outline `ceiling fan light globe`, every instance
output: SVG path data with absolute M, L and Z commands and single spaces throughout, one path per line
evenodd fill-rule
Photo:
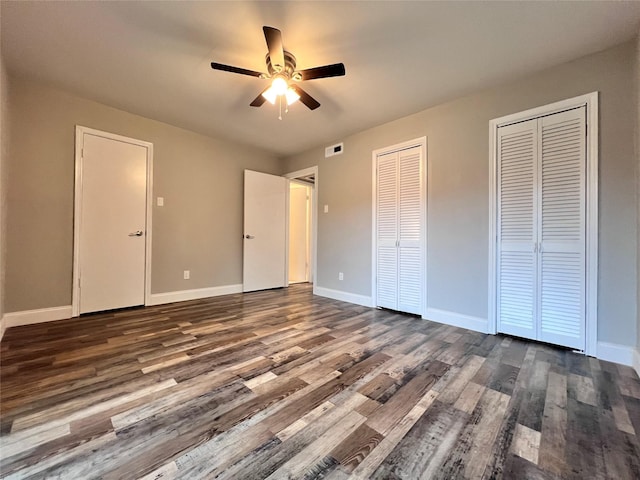
M 272 85 L 270 90 L 274 91 L 276 96 L 279 95 L 283 95 L 287 92 L 288 86 L 287 81 L 282 77 L 279 76 L 273 79 Z
M 269 88 L 269 89 L 262 93 L 262 96 L 268 101 L 272 104 L 275 104 L 276 99 L 278 95 L 274 90 L 273 87 Z
M 289 106 L 296 102 L 300 99 L 300 96 L 292 87 L 288 88 L 285 94 L 287 103 L 288 107 Z

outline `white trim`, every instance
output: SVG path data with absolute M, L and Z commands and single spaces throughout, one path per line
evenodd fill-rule
M 633 354 L 633 362 L 632 366 L 640 378 L 640 347 L 634 349 Z
M 314 285 L 313 294 L 319 296 L 341 301 L 369 307 L 373 307 L 372 297 L 326 288 L 320 287 Z
M 488 332 L 493 334 L 497 333 L 496 302 L 496 259 L 497 227 L 495 218 L 497 211 L 495 203 L 497 198 L 497 187 L 496 183 L 497 165 L 496 136 L 498 127 L 547 115 L 582 106 L 586 106 L 587 135 L 588 141 L 586 149 L 587 161 L 586 174 L 587 178 L 586 251 L 586 320 L 585 333 L 585 354 L 594 356 L 598 350 L 597 333 L 598 251 L 598 91 L 491 120 L 489 124 L 489 147 L 490 173 L 489 196 L 489 252 L 488 313 Z
M 311 264 L 309 268 L 309 282 L 314 283 L 317 277 L 317 236 L 318 208 L 319 208 L 317 200 L 319 181 L 318 166 L 311 167 L 285 174 L 285 178 L 294 179 L 307 176 L 313 173 L 314 177 L 314 184 L 312 190 L 312 201 L 311 210 L 312 222 L 311 245 Z M 287 255 L 287 275 L 288 273 L 288 253 Z
M 242 284 L 232 284 L 223 286 L 186 290 L 161 293 L 151 294 L 148 300 L 147 305 L 151 306 L 184 301 L 193 300 L 212 297 L 231 294 L 242 293 Z
M 5 313 L 3 317 L 3 322 L 5 330 L 12 327 L 34 324 L 71 318 L 72 314 L 72 307 L 70 306 L 64 306 L 40 309 Z
M 587 158 L 587 186 L 586 190 L 587 198 L 586 227 L 586 268 L 587 272 L 586 283 L 586 322 L 585 333 L 586 339 L 585 354 L 592 355 L 597 350 L 598 312 L 597 308 L 598 288 L 598 235 L 599 231 L 598 214 L 598 185 L 599 151 L 598 92 L 594 92 L 586 96 L 588 145 L 586 150 Z
M 290 185 L 291 181 L 285 177 L 285 245 L 285 253 L 284 257 L 285 263 L 285 273 L 284 283 L 283 287 L 289 287 L 289 267 L 290 235 Z
M 599 359 L 616 363 L 628 366 L 633 366 L 634 347 L 617 344 L 606 342 L 597 342 L 597 352 L 596 357 Z
M 489 159 L 490 163 L 489 170 L 489 243 L 489 252 L 488 259 L 489 263 L 488 300 L 488 316 L 487 329 L 489 334 L 497 334 L 496 300 L 497 280 L 496 264 L 497 246 L 497 221 L 496 217 L 497 213 L 497 164 L 496 151 L 497 124 L 495 120 L 489 121 Z
M 455 312 L 431 308 L 427 308 L 423 319 L 457 327 L 484 333 L 488 333 L 488 319 L 461 314 Z
M 79 279 L 80 275 L 79 254 L 81 223 L 82 191 L 82 152 L 85 133 L 105 138 L 141 146 L 147 149 L 147 175 L 146 208 L 145 247 L 145 271 L 144 304 L 148 306 L 151 293 L 152 237 L 153 189 L 153 144 L 148 142 L 90 128 L 76 125 L 75 152 L 74 225 L 72 298 L 72 317 L 80 316 L 80 300 Z
M 5 317 L 3 316 L 1 317 L 0 318 L 0 343 L 2 339 L 6 329 L 6 324 Z
M 421 147 L 420 167 L 421 183 L 421 205 L 423 209 L 421 229 L 422 285 L 421 284 L 422 299 L 421 312 L 425 312 L 427 305 L 427 234 L 428 207 L 427 172 L 428 167 L 427 146 L 427 137 L 424 136 L 397 144 L 372 151 L 372 229 L 371 236 L 372 242 L 371 261 L 371 301 L 372 306 L 376 306 L 377 302 L 377 237 L 376 233 L 377 227 L 377 157 L 385 154 L 404 150 L 415 147 Z

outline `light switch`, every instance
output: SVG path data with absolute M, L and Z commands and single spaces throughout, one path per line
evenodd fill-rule
M 157 207 L 158 205 L 160 207 L 164 205 L 164 198 L 162 197 L 157 197 Z
M 328 213 L 329 209 L 329 208 L 328 204 L 325 204 L 324 207 L 324 213 Z

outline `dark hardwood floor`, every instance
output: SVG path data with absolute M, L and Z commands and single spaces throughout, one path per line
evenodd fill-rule
M 111 313 L 9 329 L 1 342 L 1 477 L 12 478 L 198 479 L 203 478 L 254 479 L 270 478 L 481 479 L 640 479 L 640 380 L 630 368 L 543 345 L 506 337 L 485 335 L 390 312 L 371 309 L 313 296 L 307 285 L 287 289 L 221 297 Z

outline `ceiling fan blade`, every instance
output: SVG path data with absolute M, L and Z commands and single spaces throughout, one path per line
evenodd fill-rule
M 250 76 L 259 77 L 264 74 L 255 71 L 227 65 L 213 62 L 211 64 L 212 69 L 230 72 L 233 73 L 241 74 Z
M 305 105 L 311 110 L 314 110 L 320 106 L 320 103 L 312 97 L 310 95 L 297 85 L 292 85 L 289 87 L 296 91 L 296 92 L 300 97 L 300 101 Z
M 276 72 L 279 72 L 283 70 L 285 66 L 284 53 L 281 31 L 275 28 L 267 26 L 263 26 L 263 30 L 268 48 L 270 60 L 271 64 Z
M 251 103 L 250 106 L 255 107 L 259 107 L 263 105 L 265 103 L 266 99 L 262 94 L 272 87 L 270 85 L 262 91 Z
M 301 81 L 322 78 L 341 76 L 346 75 L 346 71 L 343 63 L 339 63 L 335 64 L 327 65 L 307 69 L 296 72 L 302 75 Z

